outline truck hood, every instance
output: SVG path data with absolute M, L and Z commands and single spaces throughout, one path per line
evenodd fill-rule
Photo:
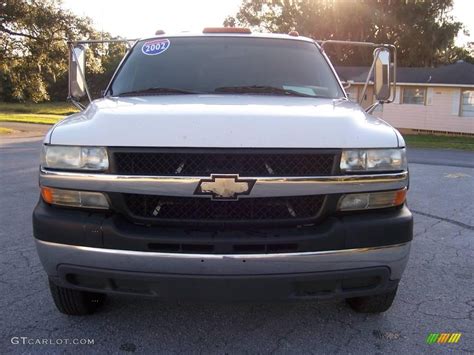
M 395 147 L 399 146 L 399 136 L 393 128 L 383 121 L 367 114 L 357 104 L 344 100 L 338 100 L 313 98 L 251 95 L 163 95 L 120 98 L 105 98 L 97 100 L 90 104 L 86 110 L 68 117 L 54 126 L 46 137 L 45 143 L 68 145 L 103 146 L 179 147 L 266 148 L 348 148 Z

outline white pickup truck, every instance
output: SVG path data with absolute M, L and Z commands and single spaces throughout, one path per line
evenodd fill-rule
M 40 170 L 41 197 L 33 213 L 34 236 L 40 258 L 48 275 L 53 299 L 59 311 L 73 316 L 92 313 L 102 304 L 106 293 L 118 293 L 172 299 L 225 300 L 313 300 L 331 297 L 344 298 L 358 312 L 384 312 L 391 306 L 408 259 L 412 234 L 412 216 L 404 202 L 409 182 L 404 140 L 398 131 L 349 100 L 320 43 L 298 35 L 256 34 L 246 29 L 209 28 L 198 34 L 159 35 L 136 41 L 125 56 L 102 97 L 55 125 L 45 137 Z M 373 89 L 378 103 L 389 102 L 393 91 L 394 56 L 391 45 L 374 46 Z M 70 96 L 82 108 L 78 100 L 88 93 L 84 75 L 85 47 L 75 42 L 71 46 Z

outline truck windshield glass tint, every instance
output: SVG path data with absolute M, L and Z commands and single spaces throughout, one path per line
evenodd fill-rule
M 309 96 L 333 98 L 343 97 L 343 93 L 327 62 L 313 43 L 293 40 L 252 38 L 232 38 L 212 37 L 190 38 L 169 38 L 168 47 L 163 51 L 148 53 L 145 47 L 154 40 L 146 40 L 138 42 L 118 73 L 111 86 L 111 94 L 115 96 L 130 93 L 155 95 L 185 92 L 193 93 L 240 94 L 282 95 L 292 93 L 296 96 Z

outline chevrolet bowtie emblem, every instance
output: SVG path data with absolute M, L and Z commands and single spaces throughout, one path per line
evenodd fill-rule
M 209 195 L 214 200 L 237 200 L 239 195 L 249 195 L 255 183 L 255 180 L 249 179 L 239 179 L 239 175 L 211 175 L 210 179 L 202 179 L 196 189 L 195 194 L 200 195 Z

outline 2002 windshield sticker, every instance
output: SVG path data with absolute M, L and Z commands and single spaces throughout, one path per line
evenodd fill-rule
M 162 53 L 166 51 L 170 46 L 170 41 L 167 39 L 160 39 L 156 40 L 150 41 L 144 43 L 142 47 L 142 53 L 146 55 L 157 55 Z

